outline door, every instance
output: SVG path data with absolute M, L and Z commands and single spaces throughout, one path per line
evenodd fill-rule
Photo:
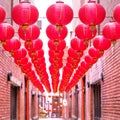
M 11 114 L 10 112 L 11 117 L 10 115 L 11 120 L 17 120 L 17 87 L 13 86 L 11 86 L 11 101 L 10 108 Z
M 100 83 L 98 83 L 94 85 L 93 86 L 94 100 L 94 120 L 100 120 L 101 116 L 101 87 Z

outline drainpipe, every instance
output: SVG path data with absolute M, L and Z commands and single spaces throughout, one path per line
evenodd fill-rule
M 26 105 L 25 116 L 26 120 L 29 120 L 29 80 L 25 77 L 26 84 L 25 85 L 25 91 L 26 95 L 25 93 L 26 97 L 25 95 L 26 99 L 25 98 L 26 102 L 25 100 Z
M 81 82 L 81 89 L 82 87 L 81 96 L 81 120 L 85 120 L 85 78 L 83 78 Z

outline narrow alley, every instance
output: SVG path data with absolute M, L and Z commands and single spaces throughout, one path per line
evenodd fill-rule
M 120 0 L 0 0 L 0 120 L 120 120 Z

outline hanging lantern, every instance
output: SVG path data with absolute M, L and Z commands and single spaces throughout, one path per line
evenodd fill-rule
M 21 39 L 26 40 L 24 41 L 34 40 L 38 38 L 40 34 L 40 30 L 38 26 L 34 24 L 29 26 L 28 27 L 27 29 L 23 29 L 23 27 L 21 26 L 19 27 L 18 32 L 19 35 Z
M 32 64 L 33 63 L 29 62 L 26 64 L 21 66 L 21 69 L 31 70 Z
M 62 40 L 58 41 L 60 40 L 56 40 L 52 41 L 54 40 L 49 40 L 48 43 L 48 47 L 52 50 L 62 50 L 66 47 L 66 43 L 65 40 Z
M 3 41 L 3 45 L 5 41 L 12 38 L 14 35 L 14 31 L 13 26 L 8 23 L 1 23 L 0 26 L 0 39 L 2 43 Z M 0 14 L 0 16 L 1 16 L 1 15 Z
M 35 74 L 31 73 L 33 74 L 30 73 L 32 69 L 31 68 L 32 65 L 29 61 L 27 64 L 23 64 L 19 67 L 21 67 L 21 71 L 24 73 L 26 73 L 28 78 L 29 78 Z M 28 74 L 29 74 L 29 75 L 28 76 Z
M 73 17 L 73 11 L 71 7 L 66 4 L 63 4 L 65 3 L 61 1 L 57 1 L 57 2 L 49 7 L 48 8 L 46 14 L 48 21 L 52 24 L 57 26 L 61 26 L 66 25 L 71 22 L 71 21 Z
M 21 66 L 28 63 L 28 58 L 27 57 L 23 57 L 25 58 L 17 59 L 15 58 L 14 60 L 17 65 Z
M 54 40 L 60 40 L 65 39 L 65 38 L 67 35 L 68 31 L 66 26 L 63 26 L 61 30 L 57 29 L 55 25 L 49 24 L 51 25 L 48 25 L 47 29 L 46 27 L 46 33 L 49 39 Z
M 91 30 L 91 28 L 89 26 L 82 23 L 76 26 L 78 27 L 75 28 L 75 32 L 76 36 L 80 39 L 89 40 L 93 38 L 94 37 L 95 37 L 97 31 L 95 26 L 94 30 Z
M 85 60 L 82 60 L 80 64 L 81 66 L 81 68 L 82 66 L 85 71 L 86 72 L 91 66 L 91 64 L 86 62 Z
M 79 39 L 75 37 L 76 38 L 72 38 L 70 44 L 72 49 L 73 48 L 75 50 L 81 50 L 81 51 L 85 50 L 88 46 L 88 42 L 84 41 L 83 39 Z
M 106 23 L 103 27 L 102 32 L 105 37 L 109 39 L 113 42 L 114 42 L 118 39 L 120 38 L 120 31 L 119 33 L 120 29 L 120 24 L 114 21 L 110 21 L 112 22 Z
M 84 58 L 87 63 L 92 65 L 93 64 L 97 61 L 97 59 L 93 59 L 88 53 L 87 56 L 86 54 Z
M 11 52 L 11 54 L 20 48 L 21 44 L 20 40 L 18 38 L 14 37 L 13 38 L 6 41 L 5 44 L 3 44 L 4 49 L 10 52 Z
M 21 3 L 13 7 L 12 12 L 12 17 L 14 21 L 18 24 L 23 26 L 27 26 L 33 24 L 37 21 L 39 14 L 38 10 L 37 9 L 34 5 L 32 5 L 28 2 L 21 2 Z
M 15 59 L 19 59 L 24 58 L 27 54 L 27 52 L 25 48 L 21 48 L 19 49 L 16 51 L 15 51 L 13 56 Z
M 104 35 L 100 35 L 96 36 L 93 40 L 93 44 L 95 48 L 100 50 L 103 51 L 109 49 L 109 48 L 111 45 L 111 41 L 103 36 Z
M 106 15 L 106 12 L 103 6 L 97 3 L 96 4 L 94 0 L 92 1 L 90 0 L 90 1 L 82 6 L 79 10 L 79 17 L 81 21 L 85 24 L 90 25 L 88 26 L 93 26 L 94 27 L 96 25 L 100 24 L 104 19 Z
M 28 42 L 25 42 L 25 48 L 30 51 L 37 51 L 41 49 L 43 45 L 43 44 L 42 40 L 38 38 L 39 39 L 37 39 L 33 41 L 31 41 L 31 44 L 28 44 Z
M 0 22 L 1 24 L 4 20 L 6 15 L 6 12 L 4 8 L 0 5 Z
M 68 51 L 68 55 L 74 58 L 79 58 L 83 56 L 83 51 L 78 51 L 71 48 L 69 48 Z
M 117 4 L 114 8 L 113 12 L 113 16 L 116 21 L 120 23 L 120 13 L 119 15 L 120 11 L 120 4 Z
M 57 58 L 55 57 L 62 58 L 64 54 L 65 53 L 61 50 L 57 50 L 59 51 L 51 50 L 50 48 L 49 52 L 49 56 L 52 58 Z
M 104 51 L 101 51 L 97 49 L 93 46 L 91 47 L 90 47 L 88 51 L 89 55 L 95 59 L 97 59 L 101 57 L 102 55 L 103 57 Z
M 40 58 L 44 56 L 44 52 L 43 49 L 41 49 L 37 51 L 29 51 L 29 56 L 33 59 L 35 59 Z

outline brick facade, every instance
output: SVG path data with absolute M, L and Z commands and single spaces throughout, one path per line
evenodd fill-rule
M 29 120 L 33 118 L 37 118 L 38 116 L 38 89 L 35 87 L 33 85 L 30 81 L 31 80 L 27 80 L 28 82 L 28 89 L 26 88 L 25 81 L 25 76 L 21 71 L 20 67 L 17 66 L 14 62 L 14 60 L 8 52 L 4 50 L 1 44 L 0 45 L 0 120 L 10 120 L 11 118 L 11 86 L 15 86 L 11 82 L 7 80 L 7 73 L 11 71 L 12 72 L 12 76 L 14 76 L 18 81 L 22 83 L 22 86 L 17 87 L 17 102 L 16 115 L 17 115 L 16 119 L 19 120 Z M 5 8 L 6 12 L 6 17 L 5 21 L 13 25 L 15 30 L 15 36 L 17 36 L 16 31 L 18 27 L 11 19 L 11 11 L 12 7 L 11 6 L 19 3 L 19 0 L 9 0 L 9 3 L 8 0 L 4 0 L 4 2 L 2 1 L 0 1 L 0 5 L 1 5 Z M 34 95 L 34 99 L 32 102 L 32 91 L 36 92 L 35 93 Z M 34 114 L 32 115 L 31 109 L 33 108 L 30 106 L 34 106 Z
M 83 85 L 83 79 L 80 79 L 79 83 L 78 84 L 79 88 L 78 89 L 79 93 L 78 94 L 79 98 L 78 99 L 78 106 L 75 106 L 77 107 L 79 108 L 79 114 L 78 119 L 83 120 L 96 120 L 98 119 L 94 118 L 95 111 L 94 106 L 95 106 L 94 101 L 94 85 L 96 85 L 99 83 L 101 87 L 101 116 L 101 120 L 119 120 L 120 116 L 120 86 L 120 61 L 120 42 L 118 39 L 117 42 L 116 41 L 115 45 L 111 45 L 110 49 L 105 51 L 105 52 L 104 56 L 99 59 L 96 64 L 93 65 L 91 69 L 90 68 L 86 74 L 85 73 L 86 78 L 85 81 L 85 85 Z M 120 3 L 120 0 L 99 0 L 99 1 L 105 8 L 107 14 L 105 19 L 101 25 L 100 26 L 100 34 L 104 24 L 110 20 L 113 13 L 113 7 L 119 3 Z M 71 98 L 71 94 L 68 96 L 72 101 L 73 106 L 76 104 L 75 95 L 75 88 L 73 88 L 72 91 L 72 96 Z M 71 114 L 75 114 L 74 112 L 75 108 L 74 106 Z M 101 73 L 103 73 L 103 80 L 102 82 Z M 74 21 L 74 25 L 73 26 L 75 27 L 77 22 Z M 77 2 L 79 1 L 82 6 L 83 3 L 79 0 Z M 76 8 L 73 6 L 74 9 L 79 9 L 77 8 Z M 88 86 L 88 83 L 90 83 L 90 86 Z M 70 108 L 72 106 L 67 106 Z M 78 120 L 76 119 L 72 118 L 74 119 L 72 120 Z

